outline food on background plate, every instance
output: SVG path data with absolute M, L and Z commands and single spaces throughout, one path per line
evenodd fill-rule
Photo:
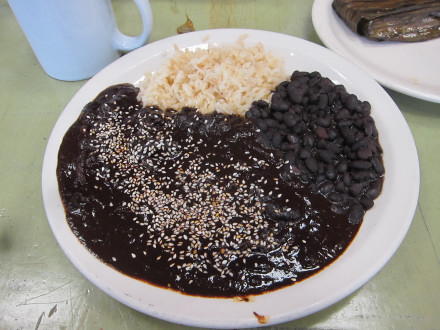
M 98 258 L 123 273 L 158 286 L 200 296 L 231 297 L 262 293 L 290 285 L 311 276 L 331 263 L 346 249 L 357 233 L 364 215 L 381 191 L 384 172 L 381 147 L 369 104 L 317 73 L 295 71 L 288 80 L 279 80 L 277 85 L 268 88 L 269 101 L 256 97 L 247 105 L 252 95 L 245 95 L 246 110 L 241 102 L 231 115 L 231 107 L 207 111 L 218 102 L 211 102 L 204 112 L 180 103 L 178 108 L 158 107 L 155 100 L 143 104 L 147 91 L 129 84 L 110 86 L 85 107 L 78 119 L 66 133 L 59 151 L 57 176 L 68 223 L 79 240 Z M 195 82 L 188 80 L 178 86 L 183 89 Z M 233 79 L 239 83 L 242 76 L 233 74 Z
M 428 40 L 440 37 L 440 2 L 437 0 L 393 0 L 377 1 L 355 0 L 334 0 L 332 6 L 338 15 L 350 28 L 354 32 L 371 40 L 380 41 L 415 42 Z

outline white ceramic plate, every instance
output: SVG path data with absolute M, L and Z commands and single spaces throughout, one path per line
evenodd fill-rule
M 315 0 L 313 5 L 312 14 L 313 23 L 318 36 L 327 47 L 351 61 L 370 74 L 382 85 L 399 92 L 428 101 L 440 103 L 440 38 L 422 42 L 412 43 L 386 42 L 375 42 L 362 37 L 351 31 L 337 15 L 331 5 L 334 0 Z
M 358 289 L 383 267 L 399 246 L 411 223 L 418 197 L 419 181 L 419 170 L 417 153 L 411 133 L 400 111 L 388 95 L 373 79 L 342 57 L 325 48 L 307 41 L 285 35 L 263 31 L 232 29 L 193 32 L 158 41 L 141 48 L 123 57 L 107 67 L 84 85 L 67 105 L 58 120 L 49 139 L 43 163 L 42 188 L 45 208 L 50 225 L 59 244 L 73 264 L 93 283 L 102 290 L 119 301 L 146 314 L 173 322 L 201 327 L 236 328 L 261 326 L 254 313 L 268 317 L 268 324 L 281 323 L 305 316 L 331 305 Z M 297 70 L 318 71 L 338 83 L 344 84 L 349 91 L 358 95 L 361 100 L 369 100 L 372 105 L 372 114 L 377 123 L 383 148 L 386 173 L 383 190 L 374 207 L 368 212 L 357 236 L 344 254 L 326 269 L 306 280 L 281 290 L 257 296 L 251 302 L 241 302 L 231 299 L 222 299 L 194 297 L 155 287 L 123 275 L 102 263 L 86 250 L 69 228 L 59 194 L 56 176 L 57 156 L 60 144 L 67 129 L 77 118 L 83 107 L 101 91 L 112 84 L 138 81 L 146 70 L 155 70 L 164 60 L 164 53 L 172 53 L 175 45 L 179 47 L 206 47 L 209 42 L 219 45 L 235 42 L 239 36 L 248 33 L 247 46 L 261 41 L 266 49 L 284 58 L 286 74 Z M 202 41 L 205 36 L 210 36 L 208 41 Z

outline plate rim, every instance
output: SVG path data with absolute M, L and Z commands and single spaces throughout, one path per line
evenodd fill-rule
M 50 207 L 50 199 L 54 197 L 54 189 L 58 193 L 57 184 L 53 182 L 53 174 L 47 171 L 53 169 L 55 165 L 47 163 L 55 147 L 58 152 L 59 142 L 59 130 L 64 126 L 60 123 L 66 116 L 66 112 L 73 107 L 78 107 L 79 95 L 83 95 L 87 89 L 102 77 L 107 77 L 113 68 L 126 65 L 132 58 L 136 58 L 146 49 L 152 49 L 166 45 L 173 41 L 186 38 L 191 39 L 197 36 L 201 39 L 205 34 L 218 36 L 223 34 L 237 36 L 241 34 L 264 35 L 293 41 L 314 49 L 320 49 L 327 55 L 331 57 L 337 56 L 342 62 L 361 73 L 363 78 L 368 80 L 369 84 L 376 87 L 380 93 L 394 108 L 400 115 L 400 121 L 404 123 L 409 134 L 409 147 L 415 157 L 414 161 L 415 171 L 411 180 L 417 184 L 410 200 L 415 201 L 409 211 L 410 215 L 404 226 L 400 228 L 399 239 L 394 241 L 393 245 L 389 247 L 388 252 L 375 260 L 374 270 L 356 281 L 352 281 L 345 289 L 333 295 L 331 299 L 325 299 L 314 302 L 295 314 L 285 313 L 271 319 L 270 325 L 293 320 L 311 314 L 331 305 L 357 290 L 380 270 L 397 250 L 406 234 L 412 221 L 416 207 L 420 182 L 417 152 L 410 130 L 398 108 L 386 92 L 368 75 L 345 59 L 330 50 L 306 40 L 280 33 L 261 30 L 243 29 L 216 29 L 193 32 L 191 36 L 172 36 L 147 45 L 125 56 L 111 64 L 87 82 L 81 88 L 72 98 L 66 106 L 55 124 L 48 141 L 44 156 L 42 174 L 42 189 L 44 205 L 50 226 L 60 246 L 68 258 L 87 279 L 100 289 L 122 303 L 143 313 L 171 322 L 193 326 L 214 327 L 222 326 L 222 328 L 253 327 L 263 326 L 252 316 L 233 322 L 229 321 L 223 324 L 219 323 L 219 319 L 200 320 L 189 317 L 171 315 L 159 310 L 142 308 L 127 297 L 117 292 L 111 291 L 90 274 L 84 272 L 83 267 L 72 252 L 65 249 L 57 227 L 60 220 L 53 219 Z M 304 283 L 317 278 L 319 274 L 290 287 L 300 287 L 303 291 Z M 347 253 L 345 253 L 327 268 L 331 267 Z M 272 292 L 261 295 L 261 298 L 272 294 Z M 206 301 L 212 298 L 197 298 Z M 160 289 L 162 293 L 168 290 Z M 64 217 L 63 221 L 68 224 Z

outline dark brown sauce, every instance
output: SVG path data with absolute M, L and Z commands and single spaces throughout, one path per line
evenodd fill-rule
M 142 107 L 136 99 L 138 90 L 130 84 L 111 86 L 85 107 L 78 120 L 66 133 L 59 152 L 57 173 L 60 192 L 65 208 L 68 222 L 78 239 L 99 259 L 123 273 L 155 285 L 180 291 L 191 295 L 229 297 L 257 294 L 287 286 L 311 276 L 334 261 L 348 247 L 361 225 L 350 223 L 347 214 L 336 214 L 331 210 L 332 204 L 321 194 L 312 192 L 306 185 L 288 171 L 282 157 L 276 150 L 263 146 L 258 140 L 258 131 L 249 119 L 219 114 L 202 115 L 190 108 L 177 112 Z

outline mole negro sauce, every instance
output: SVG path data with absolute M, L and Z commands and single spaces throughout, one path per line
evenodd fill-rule
M 107 88 L 85 107 L 79 118 L 67 132 L 60 148 L 57 171 L 60 193 L 65 207 L 68 223 L 77 237 L 96 257 L 117 270 L 132 277 L 189 294 L 204 296 L 230 297 L 261 293 L 283 287 L 308 277 L 330 264 L 346 249 L 359 229 L 360 223 L 350 222 L 346 213 L 339 214 L 332 211 L 332 204 L 321 194 L 313 191 L 289 170 L 280 152 L 259 142 L 259 131 L 251 120 L 233 115 L 215 114 L 201 115 L 193 109 L 178 111 L 143 108 L 136 98 L 138 90 L 128 83 Z

